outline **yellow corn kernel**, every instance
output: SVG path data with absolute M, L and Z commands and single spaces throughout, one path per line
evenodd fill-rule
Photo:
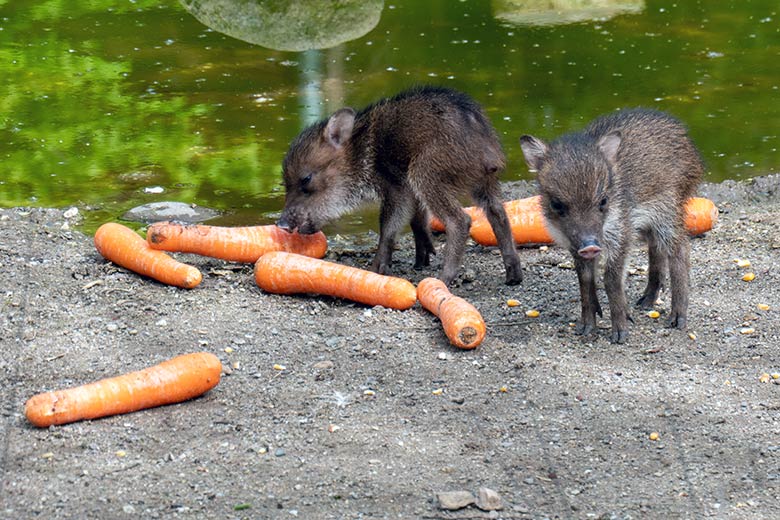
M 763 383 L 767 383 L 769 382 L 771 378 L 770 374 L 766 373 L 762 373 L 759 378 L 759 382 Z
M 503 393 L 507 393 L 508 391 L 508 387 L 505 385 L 504 385 L 499 388 L 499 392 Z
M 742 280 L 746 282 L 749 282 L 754 280 L 755 279 L 755 275 L 753 272 L 749 272 L 744 275 L 743 274 Z
M 740 334 L 746 335 L 753 334 L 755 331 L 755 329 L 751 327 L 743 327 L 739 329 Z
M 433 396 L 434 395 L 441 395 L 443 394 L 443 390 L 442 388 L 438 388 L 432 391 Z
M 660 437 L 659 433 L 657 432 L 651 432 L 649 435 L 649 439 L 652 441 L 657 441 Z
M 283 365 L 279 364 L 274 364 L 272 368 L 274 369 L 272 370 L 282 371 L 286 369 L 287 368 Z
M 660 313 L 659 312 L 655 310 L 652 310 L 647 313 L 647 316 L 653 319 L 657 319 L 660 317 Z
M 759 310 L 766 311 L 770 310 L 770 306 L 768 304 L 760 303 L 756 305 Z
M 224 352 L 229 354 L 233 352 L 235 350 L 231 347 L 225 347 L 224 350 Z
M 368 389 L 363 392 L 364 397 L 365 396 L 369 396 L 367 397 L 373 396 L 375 395 L 375 391 Z
M 688 336 L 691 340 L 696 340 L 697 338 L 696 334 L 692 332 L 690 332 L 689 331 Z
M 535 309 L 530 309 L 532 310 L 527 310 L 525 313 L 527 317 L 534 318 L 538 317 L 540 315 L 540 311 L 539 311 Z
M 506 303 L 507 306 L 510 307 L 515 307 L 520 305 L 520 301 L 515 299 L 508 299 Z
M 751 266 L 751 262 L 749 260 L 743 259 L 737 259 L 736 262 L 738 266 L 742 268 L 746 268 Z
M 780 373 L 772 373 L 771 376 L 772 379 L 776 380 L 780 379 Z

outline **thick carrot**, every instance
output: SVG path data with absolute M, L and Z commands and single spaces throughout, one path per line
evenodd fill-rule
M 194 253 L 236 262 L 253 263 L 261 256 L 270 251 L 288 251 L 322 259 L 327 249 L 327 239 L 321 231 L 310 235 L 303 235 L 296 232 L 290 233 L 274 225 L 237 227 L 228 227 L 180 224 L 171 222 L 158 222 L 150 226 L 147 231 L 147 241 L 152 248 L 161 250 Z
M 200 352 L 182 355 L 145 369 L 72 388 L 38 394 L 30 398 L 25 405 L 25 415 L 34 426 L 43 427 L 131 412 L 153 407 L 180 402 L 199 396 L 214 387 L 220 380 L 222 366 L 218 358 L 211 353 Z
M 254 272 L 257 285 L 265 291 L 278 294 L 294 294 L 307 293 L 322 294 L 351 300 L 368 305 L 377 305 L 402 310 L 410 308 L 416 301 L 416 290 L 412 283 L 404 279 L 383 275 L 357 268 L 286 252 L 270 252 L 258 258 Z
M 166 284 L 187 288 L 192 288 L 198 285 L 202 279 L 202 274 L 197 268 L 180 262 L 163 252 L 152 249 L 148 246 L 147 242 L 131 229 L 118 223 L 106 223 L 99 227 L 94 236 L 94 242 L 98 251 L 103 257 L 112 262 L 135 272 L 152 278 Z
M 463 349 L 474 349 L 484 340 L 486 329 L 484 321 L 478 310 L 463 298 L 453 295 L 442 281 L 435 278 L 424 278 L 417 286 L 417 297 L 423 307 L 439 317 L 446 334 L 452 344 Z
M 518 244 L 552 243 L 553 239 L 545 228 L 545 222 L 540 205 L 540 196 L 535 196 L 522 199 L 508 201 L 504 204 L 510 223 L 514 240 Z M 686 204 L 686 215 L 685 226 L 691 235 L 699 235 L 712 229 L 718 218 L 718 209 L 712 201 L 705 198 L 695 197 L 688 200 Z M 463 209 L 472 217 L 471 236 L 477 243 L 487 246 L 497 246 L 497 240 L 489 223 L 480 208 L 468 207 Z M 431 219 L 431 229 L 435 231 L 443 231 L 445 226 L 437 219 Z
M 514 241 L 518 244 L 552 243 L 553 241 L 545 226 L 545 221 L 540 204 L 541 198 L 537 196 L 522 199 L 507 201 L 504 205 L 510 224 Z M 474 219 L 470 231 L 471 237 L 478 243 L 482 245 L 497 245 L 497 240 L 491 226 L 486 217 L 482 216 L 482 218 Z

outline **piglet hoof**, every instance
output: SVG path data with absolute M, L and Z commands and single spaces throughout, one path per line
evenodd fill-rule
M 430 266 L 430 258 L 426 256 L 425 258 L 417 258 L 414 265 L 414 269 L 419 270 L 421 270 L 429 266 Z
M 655 298 L 650 295 L 644 295 L 639 298 L 635 304 L 636 307 L 647 310 L 652 309 L 657 298 Z
M 370 266 L 370 270 L 374 272 L 379 274 L 386 275 L 390 274 L 391 270 L 389 264 L 380 262 L 375 259 Z
M 577 324 L 574 330 L 575 334 L 585 336 L 592 334 L 596 326 L 592 323 L 585 323 L 581 321 L 577 323 Z
M 616 344 L 621 344 L 625 343 L 628 338 L 629 333 L 628 329 L 613 329 L 610 339 L 611 343 Z
M 676 328 L 684 331 L 687 327 L 687 316 L 677 313 L 673 313 L 668 323 L 669 328 Z
M 507 266 L 506 271 L 506 285 L 516 285 L 521 283 L 523 278 L 522 270 L 520 264 L 517 265 Z

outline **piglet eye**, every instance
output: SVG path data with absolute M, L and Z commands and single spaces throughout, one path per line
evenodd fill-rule
M 608 198 L 606 196 L 600 201 L 599 206 L 599 210 L 603 212 L 604 211 L 606 210 L 608 202 Z
M 309 186 L 311 182 L 312 178 L 312 174 L 308 174 L 308 175 L 300 179 L 299 183 L 300 185 L 301 190 L 308 193 L 309 191 Z
M 551 209 L 557 213 L 561 216 L 565 215 L 568 209 L 566 205 L 560 201 L 556 199 L 551 199 L 550 204 Z

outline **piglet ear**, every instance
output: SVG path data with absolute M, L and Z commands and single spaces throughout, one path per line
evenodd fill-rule
M 524 156 L 526 162 L 530 171 L 534 172 L 538 172 L 543 164 L 549 148 L 545 142 L 535 137 L 528 135 L 523 135 L 520 139 L 520 143 Z
M 622 138 L 620 131 L 613 131 L 601 138 L 598 143 L 598 147 L 604 155 L 610 165 L 615 165 L 617 161 L 617 156 Z
M 332 146 L 337 149 L 342 147 L 344 143 L 350 139 L 354 125 L 355 119 L 355 111 L 351 108 L 342 108 L 337 111 L 329 118 L 325 128 L 324 135 L 325 140 Z

